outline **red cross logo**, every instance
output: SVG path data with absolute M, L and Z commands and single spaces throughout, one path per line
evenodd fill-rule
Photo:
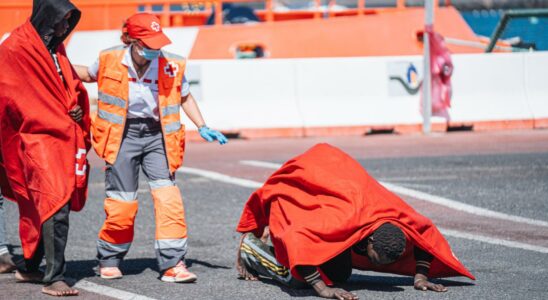
M 75 172 L 76 176 L 85 176 L 86 174 L 86 150 L 84 149 L 79 148 L 76 154 L 76 164 L 75 168 L 76 168 Z
M 179 70 L 179 65 L 174 62 L 168 62 L 164 68 L 164 73 L 170 77 L 175 77 L 177 74 Z
M 152 22 L 150 27 L 152 27 L 150 28 L 156 32 L 159 32 L 161 28 L 160 26 L 161 25 L 156 22 Z

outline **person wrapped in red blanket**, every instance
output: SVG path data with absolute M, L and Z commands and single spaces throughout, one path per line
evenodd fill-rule
M 0 180 L 2 193 L 8 198 L 17 202 L 20 213 L 20 234 L 25 260 L 26 270 L 18 270 L 15 277 L 20 281 L 43 281 L 45 285 L 42 292 L 56 296 L 76 295 L 78 291 L 68 286 L 64 278 L 65 264 L 64 253 L 68 236 L 68 214 L 71 209 L 77 211 L 82 209 L 86 198 L 88 168 L 86 154 L 90 147 L 89 132 L 89 107 L 87 93 L 68 59 L 62 42 L 74 28 L 80 19 L 80 11 L 67 0 L 34 0 L 31 18 L 14 30 L 0 46 L 0 64 L 3 69 L 0 76 Z M 46 258 L 46 274 L 41 273 L 38 268 L 44 255 Z
M 358 162 L 340 150 L 327 144 L 318 144 L 303 154 L 288 161 L 267 180 L 263 186 L 253 193 L 245 205 L 236 231 L 243 233 L 238 251 L 237 268 L 242 278 L 255 281 L 259 277 L 268 277 L 291 287 L 312 286 L 321 297 L 340 299 L 357 299 L 356 295 L 341 289 L 329 287 L 335 282 L 345 282 L 350 276 L 353 268 L 415 276 L 414 287 L 420 290 L 447 291 L 444 286 L 430 282 L 428 277 L 464 276 L 474 279 L 472 275 L 454 255 L 448 243 L 431 221 L 417 212 L 396 195 L 385 188 L 365 171 Z M 266 243 L 265 233 L 269 229 L 272 247 Z

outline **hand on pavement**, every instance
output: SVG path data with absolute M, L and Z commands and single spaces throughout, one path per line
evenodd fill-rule
M 333 299 L 346 300 L 355 300 L 359 299 L 356 295 L 343 289 L 339 288 L 334 288 L 326 287 L 318 293 L 320 297 Z
M 431 282 L 426 278 L 415 278 L 414 284 L 414 288 L 418 290 L 425 291 L 429 290 L 439 292 L 446 292 L 447 290 L 448 289 L 441 284 L 435 284 Z
M 246 233 L 246 234 L 242 234 L 238 248 L 237 254 L 236 265 L 236 270 L 237 268 L 239 278 L 241 278 L 245 280 L 253 281 L 257 281 L 258 277 L 249 272 L 243 262 L 241 256 L 241 247 L 244 239 L 246 235 L 247 234 L 251 234 L 253 233 Z

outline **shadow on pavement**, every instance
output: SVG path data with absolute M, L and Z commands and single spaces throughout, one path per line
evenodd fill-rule
M 353 274 L 347 283 L 339 284 L 335 285 L 348 291 L 367 290 L 385 292 L 402 292 L 406 290 L 401 286 L 413 286 L 413 277 L 387 276 L 365 275 L 361 274 Z M 273 280 L 262 278 L 259 280 L 263 283 L 277 286 L 285 293 L 293 297 L 303 297 L 316 296 L 316 292 L 312 288 L 298 289 L 289 288 Z M 432 283 L 442 284 L 447 287 L 468 286 L 474 286 L 475 283 L 444 279 L 432 279 Z
M 98 262 L 95 260 L 79 260 L 74 261 L 68 261 L 66 264 L 66 276 L 72 278 L 76 279 L 76 281 L 91 277 L 95 277 L 98 269 Z M 159 272 L 156 259 L 152 258 L 138 258 L 136 259 L 124 259 L 120 265 L 120 269 L 124 275 L 137 275 L 142 273 L 146 270 L 149 269 L 156 272 Z M 186 262 L 189 267 L 195 264 L 204 266 L 208 268 L 217 269 L 231 269 L 231 267 L 211 264 L 205 261 L 193 259 L 187 259 Z
M 98 264 L 97 260 L 79 260 L 74 261 L 68 261 L 66 264 L 66 276 L 76 279 L 76 281 L 87 278 L 96 276 L 96 272 L 98 268 Z M 136 259 L 127 259 L 123 260 L 120 264 L 120 269 L 124 275 L 135 275 L 143 273 L 145 270 L 150 269 L 154 271 L 158 272 L 157 261 L 153 258 L 140 258 Z
M 366 290 L 386 292 L 400 292 L 405 290 L 401 286 L 407 286 L 411 287 L 414 285 L 413 281 L 413 277 L 387 276 L 356 274 L 353 274 L 347 283 L 341 285 L 341 287 L 350 290 Z M 446 279 L 431 279 L 432 283 L 441 284 L 447 287 L 466 286 L 473 286 L 474 284 L 470 282 L 459 281 Z
M 185 259 L 185 262 L 188 267 L 190 267 L 194 264 L 200 265 L 208 268 L 215 269 L 231 269 L 231 267 L 219 265 L 216 265 L 208 263 L 208 262 L 195 259 Z

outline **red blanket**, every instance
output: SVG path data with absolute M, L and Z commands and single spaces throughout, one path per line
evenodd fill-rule
M 358 162 L 340 150 L 326 144 L 318 144 L 303 154 L 288 161 L 267 180 L 265 184 L 251 195 L 244 208 L 237 230 L 241 232 L 253 232 L 260 237 L 265 227 L 269 226 L 276 257 L 280 263 L 291 269 L 293 275 L 299 278 L 294 268 L 298 265 L 321 265 L 369 235 L 383 223 L 390 222 L 403 230 L 408 240 L 408 248 L 400 259 L 393 264 L 377 267 L 373 267 L 365 256 L 353 255 L 353 266 L 359 269 L 410 275 L 415 275 L 415 262 L 411 245 L 417 245 L 434 256 L 430 272 L 430 277 L 441 277 L 462 275 L 474 279 L 473 275 L 462 265 L 452 252 L 450 246 L 432 222 L 420 214 L 393 193 L 387 190 L 365 171 Z
M 79 210 L 83 208 L 87 191 L 87 174 L 89 169 L 87 165 L 86 154 L 90 146 L 89 135 L 89 105 L 86 91 L 67 58 L 63 44 L 58 47 L 57 54 L 66 85 L 58 74 L 53 59 L 29 21 L 17 28 L 11 34 L 0 46 L 0 65 L 2 69 L 0 76 L 0 180 L 3 195 L 18 203 L 20 214 L 20 234 L 25 258 L 32 257 L 40 238 L 41 224 L 71 200 L 71 210 Z M 77 104 L 84 110 L 84 119 L 79 123 L 74 122 L 67 112 Z

